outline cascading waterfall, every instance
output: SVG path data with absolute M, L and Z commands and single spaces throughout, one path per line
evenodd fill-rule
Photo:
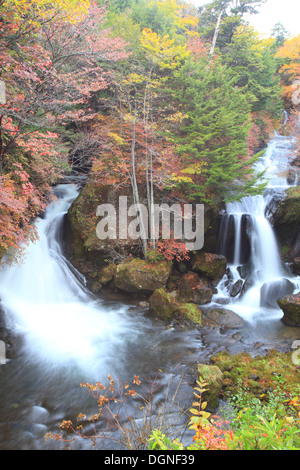
M 267 215 L 274 203 L 284 195 L 286 189 L 297 184 L 296 173 L 291 184 L 290 179 L 292 159 L 296 157 L 293 153 L 293 139 L 276 134 L 270 142 L 266 151 L 256 164 L 257 171 L 265 170 L 265 177 L 268 182 L 263 195 L 245 197 L 241 201 L 228 204 L 220 226 L 219 240 L 219 252 L 228 258 L 229 263 L 227 272 L 217 287 L 217 293 L 212 300 L 213 305 L 226 305 L 249 322 L 260 321 L 264 319 L 280 318 L 282 313 L 276 302 L 277 298 L 298 291 L 300 286 L 300 279 L 290 273 L 288 267 L 281 263 L 277 242 L 270 222 Z
M 27 353 L 42 356 L 48 363 L 65 364 L 71 361 L 86 370 L 93 368 L 104 370 L 106 360 L 114 355 L 114 348 L 121 344 L 133 335 L 137 335 L 136 327 L 126 317 L 127 305 L 120 305 L 117 309 L 106 307 L 85 288 L 84 279 L 70 264 L 62 254 L 61 245 L 61 234 L 63 218 L 72 202 L 78 196 L 78 191 L 74 185 L 58 185 L 54 191 L 58 199 L 47 208 L 44 218 L 38 218 L 36 222 L 39 240 L 28 247 L 22 265 L 6 266 L 0 274 L 0 295 L 3 307 L 16 324 L 26 339 L 28 347 Z

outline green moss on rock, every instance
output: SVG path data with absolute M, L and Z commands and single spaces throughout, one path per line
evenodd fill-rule
M 198 364 L 197 372 L 198 374 L 198 378 L 202 378 L 207 385 L 205 386 L 206 392 L 204 392 L 203 397 L 207 402 L 208 408 L 215 409 L 218 407 L 219 401 L 219 396 L 223 386 L 223 374 L 221 370 L 216 365 Z
M 206 253 L 202 252 L 195 255 L 192 261 L 192 269 L 197 272 L 212 280 L 218 280 L 222 278 L 226 271 L 227 261 L 224 256 L 211 253 Z
M 300 292 L 294 295 L 288 295 L 280 298 L 276 301 L 283 312 L 283 316 L 282 321 L 286 324 L 290 326 L 295 326 L 300 327 Z
M 210 358 L 212 363 L 218 367 L 223 373 L 223 393 L 226 398 L 231 398 L 245 390 L 250 399 L 252 396 L 267 402 L 269 398 L 269 394 L 278 388 L 285 391 L 287 395 L 299 389 L 299 368 L 293 364 L 291 357 L 291 353 L 282 353 L 274 350 L 269 352 L 264 356 L 257 356 L 253 357 L 248 353 L 244 352 L 234 355 L 230 355 L 227 351 L 223 351 Z
M 293 240 L 298 232 L 300 224 L 300 186 L 289 188 L 286 192 L 286 197 L 279 203 L 277 208 L 273 216 L 273 223 L 274 229 L 279 241 L 281 246 L 285 247 L 290 246 Z
M 190 302 L 200 304 L 205 304 L 210 303 L 213 295 L 213 290 L 204 283 L 200 278 L 198 274 L 190 271 L 182 276 L 179 282 L 178 291 L 179 296 L 181 301 Z
M 179 307 L 176 313 L 177 316 L 182 320 L 186 320 L 191 323 L 201 325 L 202 323 L 202 313 L 200 309 L 193 303 L 184 303 L 179 306 Z
M 114 286 L 123 291 L 135 293 L 136 292 L 143 292 L 148 293 L 153 292 L 157 289 L 164 287 L 166 284 L 171 272 L 172 264 L 168 261 L 164 261 L 157 263 L 150 263 L 145 260 L 137 259 L 133 259 L 128 261 L 125 261 L 117 266 L 114 275 Z
M 167 292 L 164 288 L 156 289 L 149 299 L 149 308 L 151 312 L 155 314 L 155 316 L 164 321 L 169 321 L 174 318 L 175 313 L 179 308 L 179 304 L 175 296 L 171 293 Z

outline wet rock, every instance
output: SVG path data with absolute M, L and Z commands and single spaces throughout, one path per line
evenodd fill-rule
M 242 279 L 247 279 L 251 274 L 251 266 L 249 264 L 245 264 L 237 267 L 237 271 L 238 271 Z
M 197 253 L 192 260 L 192 269 L 198 273 L 199 273 L 211 280 L 220 280 L 224 275 L 226 271 L 227 264 L 227 260 L 224 255 L 219 255 L 211 253 L 206 253 Z
M 170 321 L 174 317 L 175 313 L 179 308 L 179 304 L 174 294 L 168 292 L 163 288 L 158 289 L 152 294 L 149 299 L 149 308 L 151 312 L 155 314 L 156 317 L 162 320 L 166 321 Z
M 242 287 L 241 291 L 241 295 L 243 295 L 251 288 L 255 285 L 255 279 L 253 275 L 249 275 L 245 280 Z
M 193 303 L 184 302 L 184 304 L 178 300 L 177 293 L 176 291 L 168 292 L 166 289 L 162 288 L 157 290 L 149 297 L 149 308 L 151 312 L 155 314 L 156 317 L 164 321 L 168 321 L 173 320 L 180 323 L 184 324 L 184 323 L 201 325 L 202 319 L 202 313 L 200 309 Z
M 109 264 L 103 268 L 98 272 L 94 273 L 94 275 L 97 275 L 97 280 L 101 285 L 106 286 L 112 281 L 113 281 L 117 268 L 117 266 L 113 264 Z
M 150 263 L 144 260 L 138 259 L 133 259 L 119 264 L 116 268 L 114 274 L 114 286 L 123 291 L 133 293 L 153 292 L 157 289 L 164 288 L 171 272 L 171 263 L 167 261 L 163 261 L 158 263 Z
M 230 329 L 239 328 L 245 325 L 245 321 L 238 315 L 230 310 L 225 309 L 221 308 L 216 308 L 218 309 L 213 309 L 203 313 L 203 323 L 204 323 L 210 326 L 226 328 Z
M 111 238 L 101 239 L 97 236 L 95 218 L 96 210 L 99 205 L 105 203 L 110 203 L 117 209 L 119 205 L 118 201 L 119 195 L 112 186 L 98 183 L 89 180 L 78 196 L 72 204 L 64 220 L 64 244 L 63 248 L 65 253 L 75 267 L 82 272 L 86 271 L 85 265 L 91 263 L 94 271 L 106 265 L 106 260 L 111 256 L 112 250 L 115 252 L 124 250 L 130 252 L 131 247 L 137 245 L 137 241 L 129 239 L 123 240 Z M 122 194 L 128 196 L 129 199 L 128 203 L 131 205 L 130 192 Z
M 193 303 L 185 303 L 181 304 L 176 312 L 176 316 L 182 323 L 182 321 L 186 321 L 192 324 L 196 324 L 201 325 L 202 321 L 202 313 L 200 309 Z
M 295 170 L 294 169 L 290 169 L 288 172 L 287 177 L 287 184 L 289 185 L 293 185 L 295 184 L 297 175 Z
M 283 316 L 282 321 L 289 326 L 293 326 L 300 327 L 300 291 L 295 295 L 290 295 L 279 298 L 277 302 L 279 306 L 283 312 Z
M 232 336 L 232 338 L 236 340 L 237 341 L 241 341 L 243 337 L 240 333 L 234 333 Z
M 197 273 L 189 272 L 184 274 L 179 283 L 178 290 L 178 295 L 181 301 L 196 303 L 201 305 L 205 304 L 210 303 L 213 295 L 213 290 L 204 283 L 200 278 Z
M 235 297 L 240 294 L 244 283 L 245 282 L 241 279 L 239 279 L 233 284 L 229 287 L 229 293 L 231 297 Z
M 213 410 L 217 408 L 219 403 L 219 397 L 223 384 L 223 374 L 219 368 L 214 365 L 198 364 L 197 373 L 199 378 L 201 377 L 207 385 L 204 387 L 208 390 L 204 392 L 203 397 L 207 403 L 208 409 L 213 409 Z
M 298 257 L 294 259 L 290 266 L 291 269 L 294 274 L 299 275 L 300 275 L 300 257 Z
M 300 223 L 300 212 L 299 208 L 300 200 L 300 186 L 289 188 L 286 192 L 286 196 L 279 204 L 273 216 L 273 226 L 278 239 L 281 246 L 290 248 L 293 252 L 294 256 L 300 256 L 300 246 L 295 246 L 295 241 L 298 235 Z

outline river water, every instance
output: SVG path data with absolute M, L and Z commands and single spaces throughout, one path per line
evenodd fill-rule
M 299 279 L 292 276 L 280 261 L 275 238 L 265 213 L 273 197 L 289 186 L 279 174 L 292 153 L 293 145 L 291 139 L 275 136 L 258 165 L 267 169 L 272 178 L 265 195 L 257 198 L 248 198 L 239 203 L 228 206 L 224 220 L 231 214 L 234 219 L 236 237 L 234 243 L 233 257 L 228 266 L 230 274 L 225 276 L 217 287 L 217 292 L 210 307 L 225 306 L 239 314 L 245 321 L 245 326 L 236 330 L 203 327 L 199 328 L 161 324 L 153 321 L 135 302 L 112 300 L 96 297 L 86 289 L 84 279 L 67 261 L 61 250 L 63 218 L 79 192 L 75 185 L 58 185 L 54 191 L 58 199 L 48 207 L 44 216 L 36 221 L 40 240 L 29 246 L 22 264 L 4 268 L 0 274 L 0 297 L 6 320 L 11 332 L 7 345 L 7 363 L 0 366 L 1 395 L 0 410 L 0 448 L 19 450 L 59 449 L 62 445 L 56 441 L 44 439 L 48 431 L 57 432 L 59 423 L 64 419 L 74 419 L 80 412 L 91 414 L 96 411 L 95 403 L 80 386 L 80 382 L 106 381 L 108 375 L 131 382 L 134 376 L 139 376 L 143 383 L 154 383 L 153 403 L 154 411 L 168 396 L 172 398 L 180 383 L 175 403 L 184 411 L 192 404 L 192 393 L 197 363 L 208 362 L 210 357 L 217 352 L 226 349 L 232 354 L 247 350 L 252 354 L 264 354 L 268 349 L 289 350 L 292 342 L 300 337 L 299 329 L 285 326 L 281 321 L 282 312 L 272 305 L 260 305 L 262 284 L 288 278 L 297 290 Z M 233 297 L 229 294 L 230 286 L 238 280 L 245 281 L 237 268 L 243 264 L 240 254 L 243 243 L 241 238 L 242 216 L 246 213 L 251 221 L 250 250 L 252 285 L 246 294 Z M 79 440 L 74 448 L 84 449 L 89 447 L 87 441 Z M 221 235 L 225 240 L 222 246 L 226 252 L 226 229 Z M 268 288 L 264 300 L 269 301 L 270 297 Z M 111 444 L 117 450 L 121 444 Z M 98 449 L 105 445 L 99 442 Z M 132 405 L 129 412 L 134 413 Z

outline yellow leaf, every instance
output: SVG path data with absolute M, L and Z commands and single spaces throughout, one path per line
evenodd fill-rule
M 199 413 L 199 410 L 192 408 L 189 410 L 192 414 L 199 416 L 201 413 L 200 411 Z

